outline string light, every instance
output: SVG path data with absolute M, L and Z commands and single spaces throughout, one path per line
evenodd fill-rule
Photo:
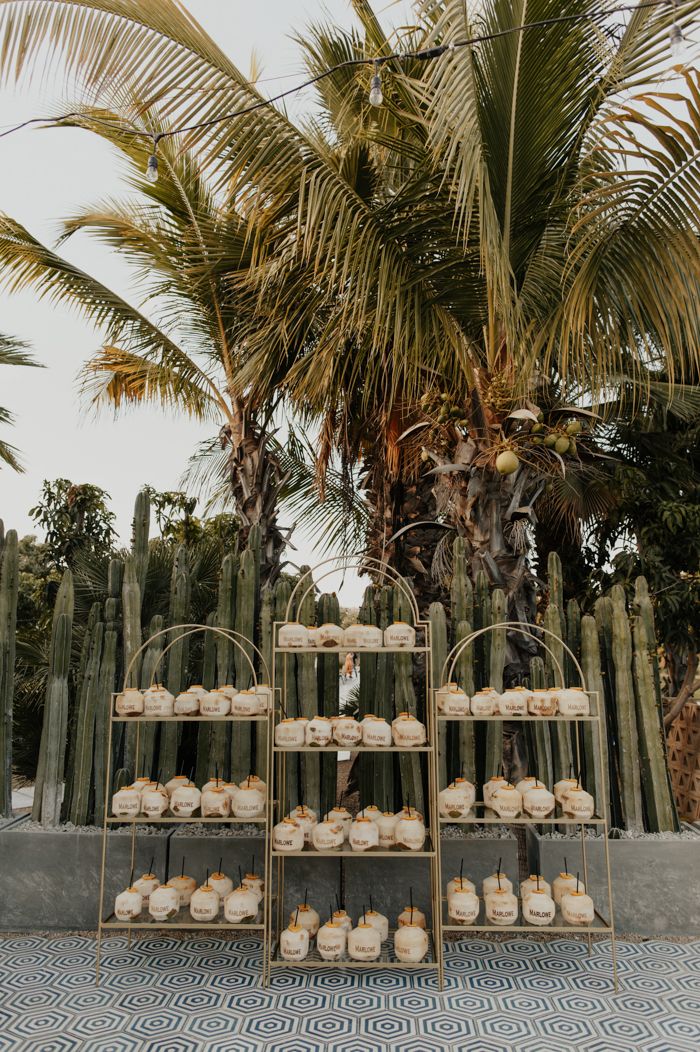
M 270 106 L 323 80 L 342 69 L 371 66 L 374 70 L 370 83 L 370 102 L 374 107 L 383 103 L 380 69 L 380 65 L 390 61 L 400 62 L 410 59 L 422 61 L 431 60 L 458 49 L 492 41 L 520 32 L 559 24 L 603 20 L 617 13 L 636 13 L 644 9 L 672 6 L 678 9 L 682 0 L 642 0 L 635 4 L 623 4 L 606 9 L 595 15 L 590 13 L 557 16 L 474 36 L 467 39 L 415 51 L 395 52 L 376 58 L 349 59 L 330 67 L 301 83 L 267 99 L 262 99 L 238 110 L 210 118 L 200 122 L 168 129 L 154 137 L 152 133 L 141 129 L 125 128 L 86 112 L 74 111 L 55 117 L 34 117 L 1 132 L 0 139 L 35 124 L 60 124 L 73 119 L 88 120 L 92 123 L 134 137 L 154 140 L 154 152 L 149 156 L 146 173 L 148 180 L 154 182 L 158 179 L 158 164 L 155 146 L 158 140 L 190 132 L 204 130 Z M 672 53 L 676 58 L 685 43 L 680 25 L 674 20 L 668 33 Z
M 371 78 L 369 96 L 369 103 L 373 106 L 378 107 L 382 105 L 383 101 L 383 97 L 379 62 L 375 62 L 374 68 L 374 72 Z
M 684 37 L 680 26 L 675 19 L 675 13 L 679 6 L 679 0 L 669 0 L 674 10 L 674 20 L 670 28 L 669 33 L 670 49 L 672 57 L 677 61 L 682 58 L 684 43 Z
M 149 182 L 154 183 L 158 181 L 158 159 L 155 150 L 155 143 L 154 146 L 154 153 L 149 156 L 146 169 L 146 177 Z

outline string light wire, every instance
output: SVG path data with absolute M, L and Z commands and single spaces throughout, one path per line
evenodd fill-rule
M 155 134 L 146 130 L 121 127 L 85 111 L 73 111 L 54 117 L 34 117 L 0 132 L 1 139 L 35 124 L 56 125 L 74 119 L 89 119 L 91 123 L 106 127 L 124 134 L 151 140 L 153 151 L 148 160 L 149 177 L 157 176 L 157 145 L 161 140 L 189 132 L 200 131 L 273 105 L 327 78 L 342 69 L 370 66 L 374 71 L 372 82 L 378 77 L 379 83 L 373 83 L 373 89 L 381 94 L 380 67 L 390 62 L 413 59 L 424 61 L 436 59 L 448 52 L 499 39 L 512 34 L 563 23 L 603 20 L 617 13 L 635 12 L 645 9 L 664 7 L 674 8 L 674 16 L 680 6 L 679 0 L 644 0 L 637 4 L 624 4 L 609 8 L 596 15 L 590 13 L 557 16 L 474 36 L 464 40 L 412 51 L 397 51 L 380 57 L 348 59 L 324 70 L 303 82 L 266 99 L 262 99 L 243 108 L 202 121 L 169 129 Z M 671 28 L 671 45 L 677 47 L 680 28 L 675 18 Z

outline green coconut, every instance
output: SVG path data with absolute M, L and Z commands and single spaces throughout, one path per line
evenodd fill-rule
M 575 420 L 568 423 L 566 427 L 566 433 L 569 435 L 574 435 L 579 434 L 582 430 L 582 426 L 579 420 Z
M 554 444 L 554 448 L 557 453 L 561 454 L 568 453 L 570 441 L 568 437 L 564 436 L 559 436 L 556 440 Z
M 520 462 L 516 454 L 511 450 L 505 450 L 496 457 L 496 468 L 499 473 L 503 475 L 509 475 L 513 473 L 518 469 Z
M 553 448 L 557 442 L 558 436 L 554 433 L 548 433 L 544 438 L 544 446 L 548 448 Z

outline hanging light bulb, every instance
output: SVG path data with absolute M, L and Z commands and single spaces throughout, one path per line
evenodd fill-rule
M 673 22 L 670 28 L 669 35 L 671 56 L 679 62 L 683 57 L 684 45 L 684 39 L 682 31 L 678 23 Z
M 378 107 L 382 105 L 383 101 L 383 97 L 380 72 L 379 73 L 380 66 L 379 62 L 375 62 L 374 67 L 374 73 L 371 79 L 369 97 L 369 101 L 372 106 Z
M 146 177 L 149 182 L 153 183 L 157 182 L 158 176 L 158 160 L 155 152 L 149 156 L 146 171 Z

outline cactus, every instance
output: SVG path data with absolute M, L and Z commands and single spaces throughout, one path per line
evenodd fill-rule
M 338 655 L 332 654 L 321 657 L 317 660 L 317 690 L 319 714 L 330 716 L 337 715 L 339 711 L 339 690 Z M 337 787 L 337 756 L 332 754 L 321 756 L 321 782 L 320 795 L 321 803 L 331 806 L 336 799 Z M 340 607 L 337 595 L 333 593 L 320 596 L 317 606 L 317 621 L 319 625 L 325 623 L 340 624 Z
M 555 781 L 569 776 L 574 764 L 570 727 L 565 723 L 555 723 L 550 725 L 554 774 Z M 563 629 L 560 608 L 550 601 L 544 616 L 544 628 L 555 635 L 545 636 L 545 643 L 552 652 L 558 666 L 563 670 L 564 653 L 561 641 Z M 564 686 L 560 681 L 561 677 L 552 656 L 546 651 L 545 663 L 548 686 Z
M 530 770 L 549 787 L 554 783 L 554 771 L 550 730 L 546 723 L 533 722 L 528 725 L 530 751 Z M 541 656 L 535 656 L 530 659 L 530 688 L 535 689 L 543 689 L 546 684 L 545 664 Z
M 116 686 L 117 676 L 118 644 L 118 634 L 116 622 L 111 616 L 116 600 L 107 600 L 105 604 L 105 615 L 106 619 L 102 657 L 100 666 L 98 695 L 95 716 L 94 747 L 94 804 L 93 813 L 95 821 L 101 821 L 104 815 L 107 742 L 107 728 L 111 710 L 112 696 Z
M 271 586 L 267 585 L 262 589 L 261 602 L 260 625 L 260 648 L 271 682 L 273 666 L 273 623 L 275 618 L 274 609 L 274 593 Z M 263 671 L 263 678 L 267 678 L 267 674 Z
M 65 570 L 58 592 L 53 617 L 42 735 L 32 818 L 48 826 L 56 825 L 60 822 L 62 790 L 63 786 L 69 698 L 68 680 L 70 665 L 74 596 L 73 578 L 70 570 Z
M 570 599 L 567 604 L 566 611 L 566 642 L 569 649 L 579 662 L 581 657 L 581 611 L 578 602 L 574 599 Z M 564 669 L 567 686 L 578 684 L 578 677 L 575 666 L 568 652 L 564 654 Z
M 296 660 L 296 672 L 300 715 L 309 719 L 318 713 L 318 705 L 315 660 L 313 655 L 300 655 Z M 300 757 L 300 800 L 318 812 L 320 805 L 321 777 L 320 754 L 302 753 Z M 311 576 L 305 576 L 299 595 L 300 604 L 296 618 L 304 625 L 313 625 L 315 618 L 315 603 L 314 590 L 307 591 L 312 583 Z M 310 567 L 302 566 L 301 573 L 305 575 Z
M 632 641 L 623 588 L 616 585 L 611 590 L 610 596 L 612 603 L 612 647 L 615 677 L 615 695 L 617 718 L 622 803 L 626 828 L 633 831 L 642 831 L 643 819 L 640 776 L 638 760 L 639 752 L 632 671 Z
M 3 538 L 0 550 L 0 817 L 10 817 L 12 809 L 12 734 L 16 623 L 19 573 L 18 564 L 18 539 L 16 531 L 10 529 Z M 0 537 L 3 532 L 2 523 L 0 519 Z
M 396 653 L 394 659 L 394 703 L 396 712 L 406 711 L 417 715 L 417 707 L 412 674 L 412 655 Z M 425 814 L 423 785 L 419 755 L 402 752 L 398 755 L 403 799 L 410 795 L 411 802 Z M 394 588 L 394 620 L 413 622 L 413 612 L 404 591 L 411 586 L 402 578 L 403 587 Z
M 617 715 L 614 692 L 615 680 L 615 669 L 613 659 L 612 620 L 613 612 L 612 601 L 609 596 L 604 596 L 595 601 L 594 613 L 600 644 L 601 670 L 604 695 L 604 709 L 606 716 L 606 738 L 608 743 L 618 742 Z M 610 747 L 608 754 L 609 797 L 610 805 L 610 825 L 616 828 L 624 828 L 624 821 L 621 791 L 620 766 L 618 750 Z
M 67 740 L 67 750 L 65 764 L 67 775 L 62 805 L 62 817 L 66 821 L 71 811 L 72 797 L 75 787 L 74 779 L 76 764 L 75 751 L 78 739 L 77 732 L 81 709 L 86 705 L 85 691 L 85 679 L 88 665 L 92 651 L 92 641 L 96 626 L 101 619 L 102 609 L 100 602 L 94 602 L 90 609 L 81 647 L 79 663 L 75 679 L 74 705 L 69 705 L 69 730 Z
M 376 680 L 378 655 L 374 653 L 360 654 L 359 716 L 363 717 L 370 712 L 376 714 L 375 704 L 377 695 Z M 374 802 L 374 790 L 376 758 L 372 753 L 357 757 L 356 763 L 358 772 L 359 799 L 361 806 Z M 372 624 L 376 623 L 375 602 L 375 588 L 371 585 L 365 589 L 359 612 L 359 623 L 364 624 Z
M 122 590 L 123 627 L 123 658 L 125 673 L 142 643 L 140 614 L 141 608 L 141 601 L 140 588 L 138 582 L 135 562 L 132 556 L 128 556 L 125 563 Z M 125 686 L 134 687 L 138 685 L 140 674 L 141 658 L 138 657 L 132 668 Z
M 647 626 L 643 617 L 639 615 L 634 618 L 633 627 L 634 650 L 633 657 L 633 672 L 636 701 L 636 710 L 641 772 L 641 788 L 643 792 L 649 831 L 656 832 L 669 830 L 678 831 L 679 825 L 668 778 L 662 720 L 657 704 L 652 663 L 653 643 L 647 636 Z
M 453 629 L 453 641 L 457 642 L 456 627 L 461 621 L 466 621 L 472 624 L 474 619 L 473 600 L 473 589 L 469 571 L 465 540 L 463 537 L 457 536 L 453 544 L 453 572 L 451 584 L 451 617 Z
M 143 655 L 140 677 L 140 686 L 142 690 L 148 689 L 157 679 L 160 672 L 162 679 L 162 669 L 159 664 L 165 643 L 165 636 L 160 635 L 155 639 L 151 638 L 164 629 L 164 619 L 162 615 L 157 614 L 152 617 L 148 629 L 148 637 L 150 642 Z M 154 778 L 157 774 L 156 740 L 157 724 L 151 723 L 145 723 L 140 727 L 139 750 L 139 769 L 141 773 L 149 774 Z
M 390 724 L 392 719 L 392 704 L 394 667 L 393 654 L 378 654 L 375 669 L 375 693 L 372 710 L 377 715 L 386 719 Z M 392 755 L 374 754 L 375 785 L 375 802 L 382 808 L 399 806 L 401 801 L 396 799 Z M 377 622 L 383 632 L 391 622 L 394 598 L 393 588 L 389 585 L 382 585 L 379 591 Z
M 471 720 L 458 723 L 458 761 L 459 767 L 464 769 L 464 776 L 474 782 L 477 776 L 476 767 L 476 747 L 474 729 L 474 724 Z M 473 658 L 474 649 L 473 644 L 465 648 L 458 659 L 455 668 L 456 680 L 470 697 L 474 692 L 474 681 Z M 472 631 L 470 623 L 466 621 L 459 621 L 456 627 L 456 642 L 458 643 L 470 636 Z
M 281 702 L 285 707 L 281 715 L 293 718 L 299 716 L 299 709 L 295 663 L 295 657 L 290 654 L 278 654 L 276 658 L 275 684 L 282 689 Z M 299 775 L 299 755 L 293 753 L 285 757 L 286 781 L 284 789 L 286 803 L 296 802 L 300 794 Z M 287 616 L 287 608 L 292 589 L 289 579 L 285 577 L 278 580 L 274 588 L 275 618 L 276 622 L 284 622 Z M 278 790 L 282 793 L 282 785 Z
M 506 652 L 506 628 L 500 627 L 485 635 L 490 637 L 488 675 L 489 684 L 497 691 L 503 690 L 503 674 Z M 485 778 L 501 772 L 503 758 L 503 725 L 502 720 L 488 723 L 486 729 Z M 501 589 L 495 589 L 491 598 L 490 623 L 497 626 L 506 620 L 507 605 L 505 596 Z
M 99 703 L 99 678 L 103 644 L 104 626 L 102 620 L 94 624 L 90 642 L 90 651 L 78 702 L 72 770 L 68 771 L 72 787 L 68 812 L 69 821 L 78 826 L 85 825 L 88 821 L 93 768 L 93 755 L 96 711 Z
M 235 629 L 239 633 L 253 642 L 255 637 L 256 611 L 256 599 L 255 586 L 259 573 L 254 550 L 246 547 L 241 556 L 236 585 L 236 606 Z M 240 723 L 232 727 L 231 752 L 231 777 L 238 782 L 254 771 L 253 742 L 250 724 Z M 236 646 L 235 659 L 236 675 L 235 682 L 237 687 L 243 689 L 249 688 L 253 683 L 250 665 L 246 658 L 246 654 L 252 661 L 254 653 L 251 647 L 244 644 L 244 652 Z
M 430 624 L 432 680 L 428 685 L 431 691 L 440 686 L 442 669 L 447 656 L 447 622 L 445 610 L 441 602 L 430 603 L 428 615 Z M 457 762 L 457 735 L 451 734 L 448 740 L 448 730 L 454 730 L 447 723 L 441 722 L 438 726 L 438 744 L 439 750 L 438 765 L 439 783 L 441 787 L 447 786 L 449 780 L 448 776 L 454 769 Z M 422 714 L 421 718 L 426 720 L 426 714 Z
M 108 597 L 118 600 L 121 597 L 122 591 L 124 572 L 124 563 L 122 559 L 114 558 L 109 560 L 108 571 Z
M 233 629 L 235 622 L 237 578 L 240 562 L 238 555 L 227 554 L 222 561 L 218 593 L 216 624 L 220 629 Z M 235 683 L 235 648 L 232 643 L 219 635 L 216 642 L 217 660 L 217 676 L 216 687 Z
M 180 544 L 175 555 L 171 580 L 168 620 L 170 626 L 184 624 L 189 621 L 190 596 L 191 588 L 189 570 L 189 560 L 186 547 Z M 168 644 L 173 644 L 167 652 L 167 672 L 166 683 L 168 691 L 175 696 L 187 687 L 187 671 L 189 651 L 189 637 L 183 635 L 181 629 L 167 634 Z M 161 728 L 158 768 L 168 777 L 176 772 L 182 725 L 177 723 L 172 724 L 164 723 Z
M 134 562 L 136 578 L 138 582 L 142 604 L 145 595 L 149 553 L 150 503 L 148 490 L 144 489 L 137 494 L 132 525 L 132 554 Z
M 476 578 L 476 593 L 474 603 L 474 627 L 476 631 L 491 625 L 491 603 L 489 581 L 488 577 L 484 571 L 478 571 Z M 475 641 L 475 663 L 477 671 L 477 683 L 479 689 L 489 686 L 491 634 L 487 632 Z
M 602 801 L 609 801 L 608 752 L 608 740 L 606 728 L 605 694 L 604 693 L 598 632 L 595 618 L 586 614 L 581 620 L 581 662 L 586 686 L 588 690 L 597 694 L 598 713 L 600 720 L 598 727 L 592 723 L 584 725 L 584 748 L 587 788 L 592 792 L 597 803 L 597 813 L 603 814 Z M 598 735 L 603 748 L 603 762 L 601 767 Z

